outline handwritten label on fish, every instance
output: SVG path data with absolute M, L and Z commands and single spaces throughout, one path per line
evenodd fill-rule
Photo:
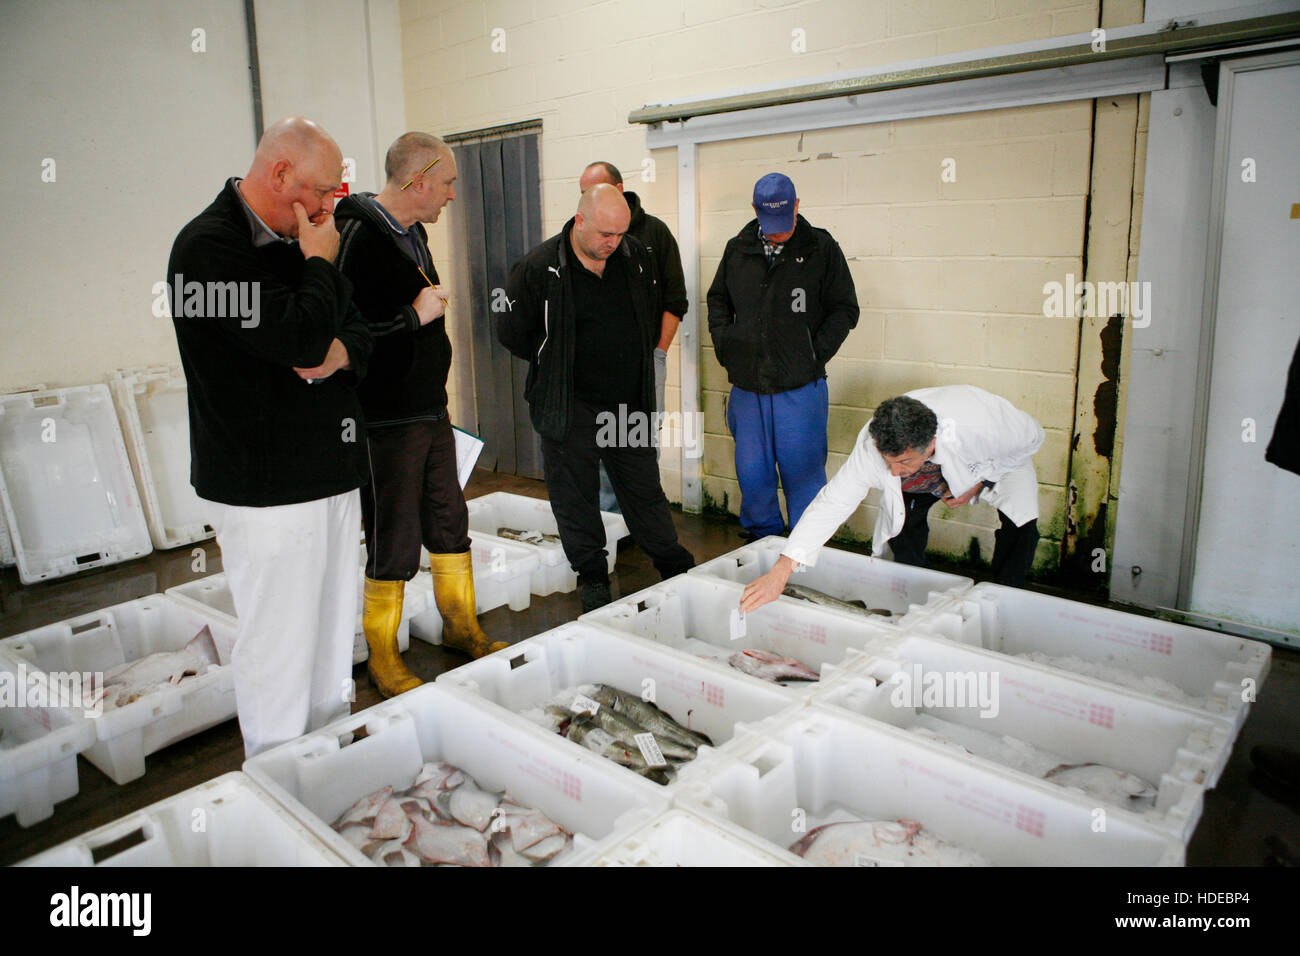
M 633 736 L 647 765 L 653 768 L 667 766 L 667 763 L 652 732 L 645 732 Z
M 734 641 L 742 637 L 746 636 L 747 631 L 746 620 L 746 614 L 741 612 L 738 608 L 733 608 L 730 613 L 729 621 L 730 635 L 730 639 Z
M 600 705 L 598 702 L 584 695 L 578 694 L 571 705 L 570 710 L 574 713 L 581 713 L 585 712 L 594 715 L 598 712 Z

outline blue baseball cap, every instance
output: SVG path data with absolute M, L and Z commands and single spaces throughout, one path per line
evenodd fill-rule
M 778 234 L 790 231 L 794 228 L 796 219 L 795 203 L 797 198 L 793 182 L 785 175 L 778 173 L 769 173 L 758 180 L 754 188 L 753 203 L 756 209 L 759 225 L 764 235 Z

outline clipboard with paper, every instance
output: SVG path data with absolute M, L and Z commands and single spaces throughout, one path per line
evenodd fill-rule
M 458 479 L 462 490 L 466 486 L 485 443 L 482 439 L 457 427 L 453 426 Z

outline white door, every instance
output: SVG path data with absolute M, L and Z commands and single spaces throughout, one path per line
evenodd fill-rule
M 1300 152 L 1300 61 L 1286 65 L 1232 72 L 1231 82 L 1221 82 L 1218 110 L 1228 110 L 1226 144 L 1225 193 L 1202 492 L 1188 611 L 1300 634 L 1300 476 L 1266 462 L 1264 456 L 1282 401 L 1288 368 L 1300 336 L 1300 217 Z

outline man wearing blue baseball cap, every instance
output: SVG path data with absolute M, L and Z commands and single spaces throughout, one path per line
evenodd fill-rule
M 788 526 L 792 528 L 826 481 L 828 396 L 825 366 L 857 323 L 859 312 L 853 280 L 840 247 L 827 231 L 811 226 L 798 212 L 799 203 L 793 182 L 781 173 L 769 173 L 757 181 L 753 195 L 754 218 L 727 244 L 707 298 L 709 328 L 718 361 L 727 372 L 732 388 L 727 406 L 727 421 L 735 440 L 735 467 L 742 494 L 740 520 L 747 538 L 786 532 L 777 495 L 778 475 L 785 494 Z

